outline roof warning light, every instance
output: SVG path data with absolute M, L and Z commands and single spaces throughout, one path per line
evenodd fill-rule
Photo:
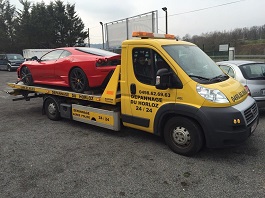
M 159 39 L 176 39 L 175 35 L 169 34 L 161 34 L 149 32 L 133 32 L 132 35 L 132 37 L 150 38 Z

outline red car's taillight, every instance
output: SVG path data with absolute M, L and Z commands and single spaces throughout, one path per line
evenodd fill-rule
M 251 96 L 251 93 L 247 85 L 244 86 L 249 96 Z
M 108 65 L 107 62 L 108 64 L 108 59 L 106 58 L 100 58 L 96 60 L 96 66 L 104 66 Z
M 107 58 L 100 58 L 98 59 L 97 60 L 98 65 L 99 64 L 106 63 L 108 61 Z

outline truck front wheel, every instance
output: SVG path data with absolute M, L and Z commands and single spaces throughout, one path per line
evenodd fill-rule
M 170 148 L 176 153 L 187 156 L 190 156 L 196 153 L 202 148 L 204 140 L 201 129 L 196 122 L 195 122 L 190 119 L 182 117 L 173 117 L 167 122 L 165 127 L 164 130 L 164 135 L 165 141 L 169 147 Z
M 44 109 L 46 114 L 49 119 L 56 121 L 60 119 L 61 118 L 59 110 L 59 106 L 57 102 L 52 98 L 46 98 L 44 102 Z

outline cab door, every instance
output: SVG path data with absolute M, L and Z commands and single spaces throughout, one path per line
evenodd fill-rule
M 154 118 L 159 108 L 164 104 L 170 102 L 175 102 L 176 94 L 176 88 L 172 89 L 160 90 L 156 89 L 155 85 L 156 81 L 156 74 L 159 69 L 164 68 L 170 70 L 170 67 L 167 61 L 161 55 L 158 50 L 155 49 L 150 46 L 143 46 L 138 47 L 128 46 L 127 59 L 127 77 L 126 84 L 128 92 L 127 97 L 123 97 L 123 101 L 122 102 L 126 111 L 122 111 L 122 118 L 125 126 L 127 126 L 138 129 L 153 133 Z M 140 57 L 144 57 L 145 63 L 140 66 L 138 60 Z

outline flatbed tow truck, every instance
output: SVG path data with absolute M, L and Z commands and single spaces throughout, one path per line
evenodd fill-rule
M 259 121 L 258 107 L 254 99 L 250 97 L 244 87 L 234 79 L 224 74 L 212 60 L 194 44 L 176 40 L 174 35 L 142 32 L 134 32 L 132 37 L 138 37 L 138 39 L 125 40 L 122 44 L 121 65 L 117 66 L 104 91 L 97 94 L 90 91 L 86 93 L 78 93 L 66 90 L 41 85 L 27 86 L 22 81 L 15 83 L 7 83 L 13 90 L 7 93 L 16 96 L 23 96 L 14 98 L 13 100 L 28 100 L 38 97 L 43 97 L 43 112 L 52 120 L 58 120 L 62 118 L 70 119 L 117 131 L 121 130 L 121 125 L 132 128 L 163 136 L 168 146 L 176 153 L 188 156 L 195 154 L 205 145 L 211 148 L 234 146 L 244 141 L 254 132 Z M 143 54 L 150 72 L 138 72 L 136 59 Z

